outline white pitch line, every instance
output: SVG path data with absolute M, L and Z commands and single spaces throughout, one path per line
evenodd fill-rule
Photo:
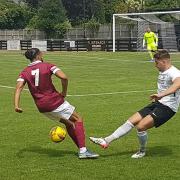
M 125 91 L 113 92 L 101 93 L 89 94 L 75 95 L 67 95 L 70 97 L 81 97 L 92 96 L 96 96 L 109 95 L 120 94 L 124 94 L 137 93 L 146 92 L 157 91 L 155 90 L 146 90 L 142 91 Z
M 0 85 L 1 88 L 14 89 L 16 88 L 14 87 L 8 86 Z M 29 90 L 25 88 L 22 90 L 28 91 L 29 91 Z
M 123 94 L 137 93 L 141 93 L 148 92 L 157 91 L 155 90 L 138 90 L 140 91 L 135 90 L 133 91 L 122 91 L 114 92 L 100 93 L 85 94 L 75 94 L 77 95 L 70 94 L 66 96 L 71 97 L 80 97 L 95 96 L 99 96 L 108 95 Z M 15 89 L 15 87 L 0 85 L 1 88 Z M 29 91 L 29 90 L 25 88 L 22 90 L 28 91 Z

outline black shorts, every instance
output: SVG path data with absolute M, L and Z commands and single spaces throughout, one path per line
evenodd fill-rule
M 161 103 L 157 101 L 155 102 L 153 102 L 142 109 L 138 111 L 143 118 L 147 116 L 147 115 L 151 115 L 154 120 L 154 125 L 155 127 L 159 127 L 160 126 L 166 122 L 172 117 L 175 115 L 175 112 L 171 110 L 168 106 L 164 105 Z

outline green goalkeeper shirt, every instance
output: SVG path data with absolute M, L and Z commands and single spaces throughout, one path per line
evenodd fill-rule
M 144 41 L 148 44 L 155 43 L 156 42 L 157 44 L 158 40 L 158 39 L 154 32 L 146 32 L 144 35 Z

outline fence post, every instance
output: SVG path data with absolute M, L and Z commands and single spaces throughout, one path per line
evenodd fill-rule
M 62 41 L 60 39 L 60 52 L 62 49 Z
M 109 39 L 108 41 L 107 39 L 106 44 L 107 51 L 109 51 Z
M 78 51 L 79 41 L 77 39 L 76 41 L 77 53 Z
M 132 51 L 132 42 L 131 37 L 129 37 L 128 46 L 128 51 Z
M 117 51 L 120 51 L 120 39 L 114 41 L 117 43 Z
M 53 40 L 50 40 L 50 51 L 53 51 L 53 46 L 52 43 L 53 45 Z

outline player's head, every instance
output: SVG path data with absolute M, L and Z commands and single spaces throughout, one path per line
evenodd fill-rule
M 170 55 L 168 51 L 164 49 L 162 50 L 158 50 L 154 55 L 155 64 L 159 71 L 163 71 L 162 72 L 166 70 L 171 64 Z
M 147 32 L 151 32 L 151 30 L 148 26 L 145 30 Z
M 28 49 L 25 53 L 25 57 L 31 61 L 31 62 L 35 60 L 42 60 L 42 55 L 41 51 L 37 48 L 30 48 L 32 49 Z

